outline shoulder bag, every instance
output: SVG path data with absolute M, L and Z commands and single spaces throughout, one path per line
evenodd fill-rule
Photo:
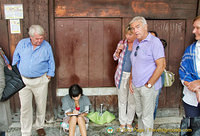
M 20 90 L 25 87 L 25 85 L 18 70 L 17 65 L 12 66 L 12 70 L 8 69 L 8 65 L 9 65 L 7 61 L 1 52 L 0 51 L 0 55 L 4 60 L 6 64 L 5 68 L 4 66 L 5 82 L 6 83 L 2 96 L 2 98 L 0 98 L 0 101 L 5 101 L 12 97 L 12 96 Z

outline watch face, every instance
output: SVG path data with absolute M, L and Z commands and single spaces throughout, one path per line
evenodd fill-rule
M 146 85 L 150 88 L 153 86 L 150 84 Z

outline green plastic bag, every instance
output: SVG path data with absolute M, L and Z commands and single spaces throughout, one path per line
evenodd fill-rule
M 111 113 L 107 111 L 106 111 L 101 115 L 99 115 L 99 112 L 92 112 L 87 115 L 88 118 L 93 122 L 97 124 L 103 125 L 101 124 L 109 123 L 115 119 L 115 115 L 114 115 Z
M 173 84 L 175 80 L 175 74 L 171 73 L 173 72 L 167 71 L 165 68 L 164 73 L 164 87 L 171 87 Z

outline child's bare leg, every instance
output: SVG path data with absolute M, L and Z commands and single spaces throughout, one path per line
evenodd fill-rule
M 69 136 L 74 136 L 75 134 L 75 130 L 77 121 L 77 117 L 76 116 L 72 116 L 71 118 L 70 116 L 69 125 Z
M 81 136 L 87 136 L 86 126 L 84 117 L 80 116 L 78 118 L 78 123 L 80 130 Z

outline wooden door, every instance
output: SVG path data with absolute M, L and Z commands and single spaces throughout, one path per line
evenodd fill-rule
M 110 19 L 88 18 L 67 18 L 63 19 L 55 19 L 55 33 L 56 49 L 56 53 L 57 81 L 58 88 L 64 88 L 68 87 L 74 83 L 78 83 L 83 87 L 97 87 L 114 86 L 114 75 L 116 64 L 113 60 L 113 54 L 117 44 L 121 38 L 121 19 L 115 18 Z

